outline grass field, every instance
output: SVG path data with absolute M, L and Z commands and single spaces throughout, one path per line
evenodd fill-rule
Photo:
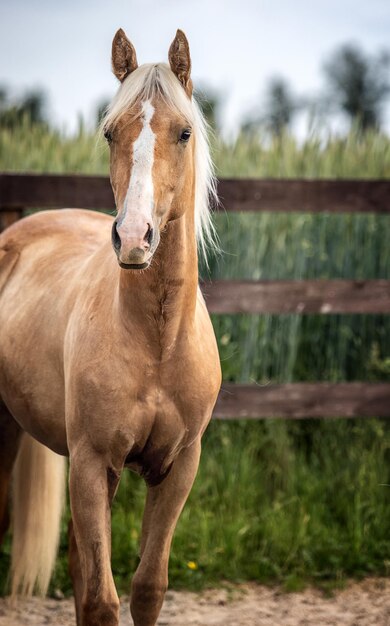
M 320 585 L 333 585 L 348 577 L 390 573 L 390 423 L 378 419 L 334 420 L 289 422 L 283 421 L 212 423 L 205 436 L 199 475 L 176 531 L 170 563 L 171 586 L 195 588 L 228 580 L 280 581 L 290 590 L 312 581 Z M 247 382 L 323 380 L 390 380 L 390 319 L 384 316 L 322 315 L 215 316 L 213 321 L 217 335 L 225 380 Z M 224 253 L 210 262 L 211 277 L 273 278 L 390 278 L 390 221 L 388 216 L 363 215 L 297 214 L 228 215 L 222 212 L 215 218 Z M 212 148 L 219 176 L 390 178 L 390 139 L 382 135 L 352 133 L 346 138 L 319 138 L 314 134 L 302 145 L 289 135 L 268 144 L 259 137 L 240 136 L 233 145 L 216 140 Z M 12 131 L 0 130 L 0 170 L 94 173 L 108 173 L 108 155 L 106 147 L 81 128 L 77 136 L 71 137 L 27 125 Z M 145 487 L 139 477 L 125 473 L 113 509 L 113 567 L 119 588 L 126 590 L 136 563 Z M 67 545 L 65 526 L 53 586 L 69 590 L 65 557 Z M 0 563 L 3 572 L 7 566 L 9 544 L 5 544 Z

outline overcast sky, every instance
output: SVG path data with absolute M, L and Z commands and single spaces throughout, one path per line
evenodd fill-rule
M 185 31 L 190 42 L 194 81 L 209 85 L 225 95 L 224 119 L 226 127 L 233 128 L 259 101 L 268 79 L 276 74 L 287 78 L 297 94 L 314 95 L 320 92 L 323 86 L 321 67 L 324 61 L 337 46 L 346 42 L 356 42 L 367 52 L 374 53 L 389 46 L 390 22 L 390 0 L 117 0 L 0 0 L 0 82 L 18 93 L 39 86 L 45 88 L 49 97 L 51 120 L 70 131 L 76 127 L 79 112 L 90 118 L 98 102 L 114 93 L 117 83 L 110 70 L 111 41 L 116 29 L 122 26 L 136 47 L 139 63 L 166 60 L 169 45 L 178 26 Z M 387 106 L 386 127 L 390 133 L 390 114 Z

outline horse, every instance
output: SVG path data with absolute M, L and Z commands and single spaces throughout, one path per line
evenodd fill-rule
M 121 84 L 103 120 L 103 130 L 110 149 L 110 178 L 116 205 L 116 217 L 80 209 L 45 210 L 19 220 L 0 235 L 0 528 L 2 537 L 8 525 L 8 496 L 13 472 L 13 544 L 11 574 L 13 594 L 47 590 L 56 554 L 66 481 L 67 456 L 69 460 L 69 486 L 71 517 L 69 525 L 69 568 L 74 590 L 77 625 L 82 626 L 118 626 L 119 601 L 111 569 L 111 507 L 123 469 L 128 467 L 143 477 L 147 486 L 138 566 L 132 579 L 130 608 L 135 626 L 155 626 L 168 584 L 168 559 L 175 526 L 195 479 L 201 453 L 201 439 L 212 414 L 221 383 L 220 361 L 212 325 L 198 285 L 198 256 L 216 242 L 209 206 L 215 187 L 205 121 L 192 93 L 190 50 L 185 34 L 179 29 L 169 49 L 169 63 L 138 65 L 135 48 L 121 28 L 115 35 L 112 46 L 112 69 Z

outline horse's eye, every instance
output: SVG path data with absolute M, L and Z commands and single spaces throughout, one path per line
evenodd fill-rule
M 191 136 L 191 129 L 187 128 L 181 132 L 180 138 L 180 142 L 187 143 Z
M 111 144 L 113 139 L 112 132 L 109 130 L 104 130 L 104 136 L 108 143 L 109 144 Z

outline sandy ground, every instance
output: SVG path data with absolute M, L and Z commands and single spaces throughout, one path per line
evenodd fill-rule
M 342 591 L 338 591 L 331 597 L 327 597 L 318 590 L 308 589 L 303 592 L 285 594 L 280 589 L 254 585 L 239 586 L 229 590 L 212 590 L 197 594 L 186 592 L 169 592 L 157 626 L 322 626 L 390 626 L 390 579 L 370 579 L 358 583 L 354 582 L 347 585 Z M 7 599 L 0 599 L 0 626 L 42 626 L 52 624 L 59 626 L 75 626 L 73 600 L 33 599 L 21 602 L 17 608 L 10 608 Z M 129 626 L 133 623 L 130 619 L 127 599 L 123 597 L 121 611 L 121 626 Z

